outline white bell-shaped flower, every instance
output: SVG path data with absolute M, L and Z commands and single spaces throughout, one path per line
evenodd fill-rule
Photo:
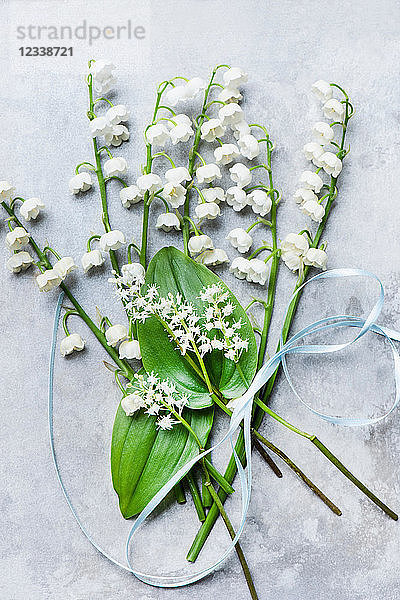
M 59 286 L 62 281 L 60 277 L 58 272 L 53 269 L 49 269 L 44 272 L 39 274 L 36 278 L 36 282 L 39 288 L 39 291 L 43 291 L 46 292 L 50 291 L 56 287 Z
M 331 99 L 333 94 L 333 90 L 329 83 L 323 80 L 317 80 L 312 86 L 312 91 L 321 102 L 325 102 Z
M 130 113 L 126 105 L 120 104 L 111 107 L 107 110 L 106 117 L 108 121 L 111 125 L 118 125 L 128 121 L 130 117 Z
M 81 351 L 85 348 L 85 343 L 81 336 L 77 333 L 67 335 L 65 338 L 63 338 L 60 344 L 60 351 L 62 356 L 64 357 L 71 354 L 75 351 Z
M 321 177 L 317 173 L 307 170 L 301 174 L 300 179 L 300 183 L 302 187 L 306 189 L 310 189 L 317 193 L 319 193 L 323 185 L 323 181 Z
M 248 270 L 246 278 L 248 282 L 256 283 L 261 285 L 265 284 L 268 277 L 269 269 L 267 264 L 261 259 L 254 258 L 249 260 Z
M 81 259 L 82 266 L 86 274 L 90 269 L 94 267 L 101 266 L 104 262 L 104 257 L 99 249 L 95 249 L 90 251 L 89 251 L 84 254 Z
M 24 247 L 28 245 L 30 236 L 30 234 L 22 227 L 17 226 L 12 230 L 7 233 L 5 239 L 6 245 L 9 250 L 19 250 Z
M 137 185 L 131 185 L 126 187 L 125 187 L 120 190 L 120 197 L 122 205 L 126 208 L 128 208 L 132 205 L 137 203 L 141 201 L 143 197 L 142 193 Z
M 141 396 L 131 393 L 133 394 L 128 394 L 122 398 L 121 403 L 121 407 L 124 411 L 127 416 L 133 416 L 139 409 L 144 408 L 145 405 Z
M 312 134 L 315 142 L 321 145 L 325 145 L 330 143 L 334 137 L 334 132 L 332 127 L 328 123 L 320 121 L 314 124 L 312 130 Z
M 1 180 L 0 183 L 0 200 L 3 201 L 7 201 L 11 200 L 13 196 L 15 191 L 15 187 L 12 186 L 9 182 L 5 180 Z
M 108 252 L 111 250 L 116 250 L 122 247 L 126 242 L 125 235 L 119 230 L 112 230 L 105 233 L 100 237 L 99 242 L 99 246 L 100 250 L 104 252 Z
M 320 164 L 325 172 L 329 175 L 336 178 L 340 173 L 342 169 L 342 161 L 332 152 L 326 152 L 321 155 L 320 160 Z
M 224 189 L 218 186 L 214 187 L 205 188 L 201 190 L 203 197 L 206 202 L 214 202 L 218 204 L 222 201 L 226 200 L 225 199 L 225 193 Z
M 106 145 L 111 145 L 117 147 L 121 145 L 123 141 L 128 141 L 130 137 L 129 131 L 125 125 L 120 124 L 116 125 L 113 125 L 108 133 L 105 134 L 105 139 Z
M 158 175 L 153 173 L 148 173 L 150 174 L 145 174 L 141 176 L 137 179 L 137 186 L 143 195 L 147 190 L 149 193 L 154 193 L 162 188 L 162 180 Z
M 319 159 L 324 152 L 323 147 L 315 142 L 308 142 L 303 148 L 304 153 L 306 160 L 311 160 L 317 167 L 321 166 Z
M 82 171 L 84 172 L 79 173 L 70 179 L 69 184 L 69 189 L 71 193 L 76 195 L 81 192 L 84 192 L 90 189 L 92 185 L 92 181 L 90 173 L 86 171 Z
M 205 203 L 198 204 L 195 208 L 195 212 L 198 219 L 206 219 L 213 220 L 220 215 L 220 208 L 218 204 L 213 202 L 203 202 Z
M 185 86 L 186 90 L 186 98 L 184 99 L 190 100 L 194 98 L 199 93 L 206 88 L 206 83 L 202 78 L 198 77 L 194 77 L 187 82 Z
M 322 270 L 326 270 L 327 260 L 328 258 L 326 252 L 323 250 L 315 248 L 310 248 L 306 254 L 304 258 L 304 264 L 322 269 Z
M 162 230 L 169 233 L 172 229 L 177 231 L 181 229 L 179 218 L 173 213 L 167 212 L 169 213 L 163 213 L 158 216 L 156 223 L 156 228 Z
M 232 207 L 234 211 L 238 212 L 242 210 L 247 204 L 247 197 L 246 193 L 242 188 L 237 186 L 233 186 L 228 189 L 226 193 L 226 201 L 228 205 Z
M 97 92 L 101 95 L 107 93 L 111 88 L 116 81 L 116 79 L 113 74 L 113 71 L 116 67 L 111 62 L 102 60 L 92 61 L 89 71 L 92 75 L 93 79 L 93 84 Z
M 222 123 L 220 119 L 216 118 L 211 118 L 203 123 L 201 127 L 201 138 L 207 142 L 211 142 L 215 141 L 217 137 L 220 138 L 225 134 L 226 128 Z
M 237 102 L 241 100 L 242 100 L 243 97 L 238 88 L 227 86 L 222 89 L 218 95 L 218 100 L 225 103 L 233 102 Z
M 258 156 L 260 152 L 260 146 L 258 141 L 256 137 L 250 134 L 242 136 L 238 140 L 238 144 L 240 149 L 240 153 L 247 159 L 251 160 Z
M 20 212 L 23 218 L 28 222 L 32 219 L 36 219 L 40 212 L 40 210 L 44 209 L 45 205 L 43 203 L 39 198 L 34 197 L 28 199 L 24 201 L 20 208 Z
M 250 184 L 252 180 L 252 174 L 248 167 L 241 163 L 237 163 L 229 169 L 231 179 L 237 186 L 242 188 Z
M 194 135 L 194 131 L 191 126 L 184 123 L 179 123 L 170 130 L 170 138 L 173 145 L 175 145 L 181 142 L 186 142 Z
M 185 167 L 178 167 L 167 170 L 165 173 L 165 179 L 169 182 L 179 184 L 185 181 L 190 181 L 191 177 L 187 168 Z
M 216 248 L 212 250 L 207 250 L 200 254 L 195 260 L 200 263 L 204 265 L 209 267 L 214 266 L 218 266 L 225 263 L 229 262 L 229 258 L 224 250 L 219 248 Z
M 169 131 L 165 125 L 162 122 L 154 124 L 147 129 L 146 134 L 147 139 L 150 144 L 156 146 L 163 147 L 169 139 L 170 135 Z
M 53 269 L 59 276 L 61 280 L 64 280 L 67 275 L 77 268 L 73 258 L 66 256 L 68 257 L 63 257 L 59 260 L 53 265 Z
M 126 160 L 121 157 L 115 157 L 108 160 L 104 163 L 104 172 L 107 177 L 112 177 L 114 176 L 119 177 L 125 174 L 127 170 L 128 166 Z
M 141 353 L 139 343 L 137 340 L 125 340 L 120 344 L 119 349 L 119 357 L 122 359 L 132 359 L 141 360 Z
M 304 256 L 300 255 L 296 252 L 292 250 L 286 250 L 281 253 L 281 257 L 286 266 L 292 271 L 294 272 L 302 268 L 304 261 Z
M 272 201 L 269 195 L 263 190 L 259 189 L 255 189 L 247 195 L 247 203 L 252 209 L 255 214 L 258 214 L 263 217 L 269 213 L 272 207 Z
M 24 271 L 30 267 L 33 262 L 32 256 L 26 251 L 21 251 L 13 254 L 7 261 L 6 265 L 10 272 L 17 273 Z
M 318 197 L 317 196 L 312 190 L 303 188 L 298 188 L 295 192 L 293 197 L 295 202 L 300 205 L 304 204 L 307 201 L 318 201 Z
M 100 116 L 93 119 L 89 121 L 89 126 L 91 134 L 93 138 L 100 136 L 104 136 L 111 131 L 111 126 L 109 122 L 106 117 Z
M 250 269 L 249 260 L 242 257 L 236 257 L 232 262 L 229 271 L 237 278 L 243 280 L 247 277 Z
M 214 151 L 214 156 L 217 164 L 225 165 L 229 164 L 239 156 L 239 150 L 235 144 L 224 144 L 218 147 Z
M 242 85 L 248 81 L 248 74 L 238 67 L 232 67 L 224 72 L 223 77 L 224 85 L 234 87 L 236 88 Z
M 235 248 L 241 253 L 245 253 L 248 252 L 253 242 L 251 235 L 247 231 L 242 228 L 235 228 L 229 232 L 226 238 L 231 244 Z
M 127 285 L 132 285 L 133 282 L 139 283 L 144 283 L 145 277 L 145 270 L 143 266 L 139 263 L 129 263 L 122 265 L 121 270 L 122 275 Z
M 198 254 L 206 250 L 211 250 L 214 248 L 213 243 L 210 237 L 206 235 L 202 234 L 203 235 L 196 235 L 192 236 L 189 240 L 188 245 L 189 250 L 192 255 Z
M 175 209 L 179 207 L 184 205 L 186 197 L 186 188 L 179 183 L 169 182 L 165 184 L 165 185 L 161 193 L 163 198 L 169 203 L 171 207 Z
M 209 183 L 213 182 L 216 178 L 220 179 L 222 177 L 221 172 L 218 165 L 210 163 L 205 165 L 199 166 L 196 170 L 196 174 L 199 183 Z
M 106 340 L 109 346 L 115 347 L 118 343 L 122 341 L 127 337 L 128 333 L 127 327 L 122 324 L 117 324 L 107 328 L 105 333 Z
M 332 98 L 326 102 L 323 106 L 323 110 L 325 117 L 330 119 L 334 121 L 342 121 L 345 113 L 345 109 L 343 104 L 336 99 Z
M 308 240 L 303 234 L 301 235 L 293 233 L 289 233 L 285 238 L 281 245 L 282 252 L 290 251 L 294 252 L 299 255 L 305 255 L 309 248 Z
M 325 210 L 323 206 L 314 200 L 307 200 L 300 208 L 301 212 L 312 219 L 312 220 L 320 224 L 325 214 Z
M 172 106 L 172 107 L 176 106 L 179 102 L 184 101 L 188 99 L 187 95 L 188 91 L 185 85 L 177 85 L 168 89 L 165 94 L 165 100 L 166 104 Z
M 237 123 L 232 124 L 231 127 L 234 137 L 238 140 L 241 138 L 251 134 L 251 129 L 249 125 L 246 121 L 242 120 Z
M 219 110 L 218 115 L 221 122 L 223 126 L 232 125 L 237 123 L 243 120 L 243 112 L 240 106 L 235 103 L 230 103 L 221 107 Z

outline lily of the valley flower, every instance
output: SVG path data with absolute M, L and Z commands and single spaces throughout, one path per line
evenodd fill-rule
M 118 343 L 122 341 L 127 337 L 128 333 L 126 326 L 121 324 L 117 324 L 107 328 L 105 333 L 106 340 L 109 346 L 115 347 Z
M 222 123 L 220 119 L 216 118 L 212 118 L 203 123 L 201 127 L 201 138 L 208 142 L 213 142 L 218 137 L 222 137 L 226 131 L 226 127 Z
M 321 155 L 320 160 L 320 164 L 326 173 L 336 178 L 340 173 L 342 169 L 342 162 L 334 153 L 330 152 L 326 152 Z
M 89 251 L 84 254 L 81 259 L 82 266 L 86 274 L 91 268 L 99 266 L 104 263 L 104 257 L 99 249 L 96 249 Z
M 303 213 L 304 214 L 309 217 L 315 222 L 320 223 L 325 215 L 325 210 L 323 206 L 314 200 L 307 200 L 300 208 Z
M 3 180 L 1 181 L 0 182 L 0 200 L 3 201 L 7 201 L 11 200 L 14 194 L 15 190 L 15 189 L 8 181 L 4 180 Z
M 141 176 L 137 179 L 137 187 L 139 188 L 140 192 L 144 194 L 147 191 L 152 194 L 162 188 L 162 183 L 161 179 L 158 175 L 153 173 L 148 173 L 150 174 L 145 174 Z
M 53 269 L 59 276 L 61 280 L 64 280 L 67 275 L 77 268 L 77 267 L 72 257 L 63 257 L 59 260 L 53 265 Z
M 333 90 L 329 83 L 323 80 L 317 80 L 312 86 L 312 91 L 321 102 L 325 102 L 331 99 L 333 94 Z
M 139 263 L 129 263 L 122 265 L 121 270 L 122 275 L 127 285 L 132 285 L 133 282 L 143 283 L 145 279 L 145 270 L 143 266 Z
M 120 191 L 120 197 L 122 205 L 126 208 L 128 208 L 133 204 L 140 202 L 142 198 L 142 194 L 137 185 L 132 185 L 122 188 Z
M 249 260 L 242 257 L 238 257 L 233 260 L 229 270 L 235 277 L 242 280 L 246 279 L 249 269 Z
M 242 120 L 237 123 L 232 124 L 231 127 L 234 137 L 238 140 L 241 138 L 251 134 L 251 130 L 250 127 L 246 121 Z
M 281 257 L 286 266 L 292 271 L 294 272 L 298 270 L 303 267 L 304 261 L 304 256 L 297 254 L 295 251 L 289 250 L 281 253 Z
M 241 101 L 243 97 L 239 90 L 240 89 L 234 88 L 236 87 L 226 86 L 228 87 L 224 87 L 218 95 L 218 100 L 225 103 L 232 102 L 236 102 Z
M 132 393 L 133 394 L 128 394 L 122 398 L 121 403 L 121 407 L 124 411 L 127 416 L 132 416 L 140 409 L 145 407 L 145 404 L 140 396 Z
M 6 265 L 9 270 L 14 273 L 18 273 L 25 270 L 30 267 L 33 262 L 32 256 L 26 251 L 20 251 L 22 252 L 17 252 L 13 254 L 7 261 Z
M 198 204 L 195 209 L 196 216 L 200 219 L 204 219 L 205 218 L 210 220 L 214 219 L 220 215 L 220 208 L 218 204 L 213 202 L 203 202 L 205 203 Z
M 318 197 L 316 195 L 312 190 L 303 188 L 300 188 L 295 191 L 294 195 L 294 199 L 296 203 L 301 205 L 305 203 L 307 201 L 318 201 Z
M 312 129 L 312 134 L 315 142 L 321 145 L 329 144 L 333 140 L 334 136 L 334 132 L 332 128 L 328 123 L 324 122 L 316 122 Z
M 281 257 L 283 261 L 290 270 L 295 271 L 301 268 L 304 262 L 304 258 L 309 248 L 308 239 L 303 235 L 289 233 L 281 244 Z
M 199 166 L 196 170 L 196 175 L 198 179 L 199 183 L 209 183 L 213 182 L 216 178 L 220 179 L 222 177 L 221 172 L 218 166 L 214 163 L 210 163 L 205 165 Z
M 7 248 L 10 250 L 19 250 L 24 247 L 28 245 L 30 236 L 30 234 L 22 227 L 19 226 L 8 232 L 5 239 Z
M 223 75 L 224 86 L 230 86 L 236 88 L 248 81 L 248 74 L 241 69 L 237 67 L 233 67 L 225 71 Z
M 261 285 L 265 285 L 268 275 L 268 267 L 265 262 L 259 259 L 255 258 L 249 260 L 242 257 L 238 257 L 234 259 L 229 270 L 239 279 L 245 279 L 250 282 L 257 283 Z
M 171 207 L 175 209 L 179 207 L 184 205 L 186 196 L 186 188 L 179 183 L 172 182 L 168 182 L 164 187 L 161 193 L 163 198 L 169 203 Z
M 187 168 L 185 167 L 178 167 L 167 170 L 165 173 L 165 179 L 169 182 L 177 184 L 183 183 L 181 182 L 185 181 L 190 181 L 191 177 Z
M 69 184 L 69 189 L 71 193 L 76 195 L 80 192 L 84 192 L 90 189 L 92 185 L 92 180 L 89 172 L 85 171 L 79 173 L 70 179 Z
M 250 160 L 251 160 L 258 156 L 260 152 L 260 147 L 257 138 L 250 134 L 248 134 L 243 136 L 238 139 L 238 143 L 242 156 Z
M 156 123 L 148 128 L 146 132 L 146 136 L 150 144 L 157 146 L 163 147 L 166 143 L 170 136 L 169 130 L 167 128 L 163 123 Z
M 100 136 L 104 136 L 111 131 L 111 126 L 109 122 L 106 117 L 100 116 L 93 119 L 89 121 L 89 126 L 91 134 L 93 138 Z
M 173 229 L 177 231 L 181 229 L 179 218 L 173 213 L 163 213 L 158 216 L 156 224 L 156 229 L 161 229 L 166 232 L 170 232 Z
M 310 248 L 306 254 L 304 258 L 304 264 L 322 269 L 322 270 L 326 270 L 327 260 L 328 258 L 326 252 L 323 250 L 315 248 Z
M 248 232 L 241 228 L 235 228 L 229 232 L 226 238 L 231 244 L 235 248 L 241 253 L 246 253 L 250 248 L 252 244 L 253 240 L 251 236 Z
M 111 145 L 117 147 L 121 145 L 123 141 L 128 141 L 130 136 L 129 132 L 126 126 L 121 124 L 113 125 L 109 132 L 105 133 L 105 139 L 106 145 Z
M 308 142 L 303 148 L 304 153 L 306 159 L 311 161 L 317 166 L 321 166 L 319 159 L 324 152 L 324 151 L 321 145 L 315 142 Z
M 248 167 L 241 163 L 237 163 L 229 169 L 230 177 L 233 182 L 237 184 L 237 186 L 242 188 L 250 184 L 252 180 L 252 174 Z
M 214 248 L 213 243 L 210 237 L 206 235 L 202 234 L 203 235 L 197 235 L 193 236 L 189 239 L 188 246 L 189 250 L 192 255 L 198 254 L 206 250 L 211 250 Z
M 174 122 L 168 122 L 167 126 L 169 129 L 170 138 L 173 145 L 175 145 L 180 142 L 184 142 L 188 141 L 190 137 L 194 135 L 194 132 L 191 125 L 192 124 L 190 119 L 187 115 L 183 114 L 178 114 L 173 116 L 172 121 Z
M 239 152 L 237 146 L 233 144 L 224 144 L 218 147 L 214 151 L 214 155 L 215 159 L 218 164 L 225 165 L 229 164 L 239 156 Z
M 111 125 L 117 125 L 129 121 L 130 113 L 126 105 L 120 104 L 119 105 L 115 105 L 111 107 L 107 110 L 106 117 L 108 121 Z
M 206 202 L 214 202 L 218 204 L 222 201 L 226 200 L 225 199 L 225 191 L 220 187 L 217 186 L 215 187 L 206 188 L 202 189 L 202 194 Z
M 36 278 L 36 282 L 39 288 L 39 291 L 49 292 L 56 287 L 59 286 L 62 281 L 60 277 L 58 272 L 53 269 L 47 269 L 44 273 L 40 273 Z
M 241 211 L 247 204 L 247 196 L 245 191 L 241 187 L 237 186 L 233 186 L 228 189 L 226 193 L 226 201 L 228 205 L 232 207 L 235 212 Z
M 141 360 L 141 353 L 139 343 L 137 340 L 125 340 L 120 344 L 119 349 L 119 357 L 122 359 L 126 358 L 127 359 L 132 359 Z
M 243 120 L 243 112 L 240 106 L 235 103 L 230 103 L 221 107 L 219 110 L 218 115 L 220 120 L 224 126 L 235 124 Z
M 212 250 L 206 250 L 196 258 L 196 261 L 207 266 L 218 266 L 230 261 L 224 249 L 216 248 Z
M 128 166 L 126 160 L 121 157 L 117 157 L 107 160 L 104 164 L 104 172 L 107 177 L 120 176 L 125 174 L 127 170 Z
M 33 197 L 28 199 L 24 201 L 20 208 L 20 212 L 23 218 L 28 222 L 32 219 L 36 219 L 41 211 L 45 207 L 41 199 Z
M 60 351 L 62 356 L 64 357 L 71 354 L 75 351 L 81 351 L 85 348 L 85 343 L 81 336 L 77 332 L 72 334 L 68 335 L 64 338 L 62 340 L 60 344 Z
M 89 71 L 92 74 L 94 87 L 99 94 L 104 94 L 108 92 L 116 81 L 116 79 L 112 73 L 116 66 L 111 63 L 103 60 L 92 61 Z
M 100 237 L 99 242 L 99 248 L 104 252 L 108 252 L 111 250 L 116 250 L 122 247 L 126 242 L 125 235 L 119 230 L 112 230 L 105 233 Z
M 265 191 L 260 189 L 256 189 L 247 195 L 247 201 L 248 205 L 252 208 L 253 212 L 262 216 L 267 215 L 270 211 L 272 207 L 272 201 L 269 195 Z
M 323 181 L 317 173 L 307 170 L 301 174 L 300 179 L 300 183 L 304 189 L 310 189 L 317 193 L 319 193 L 323 185 Z
M 198 77 L 194 77 L 187 82 L 185 86 L 186 90 L 186 99 L 189 100 L 193 99 L 200 92 L 205 89 L 206 85 L 206 83 L 202 78 Z
M 335 121 L 342 121 L 345 111 L 344 105 L 340 103 L 337 99 L 332 98 L 325 103 L 322 108 L 324 113 L 325 117 Z
M 187 96 L 187 89 L 185 85 L 178 85 L 168 89 L 165 95 L 165 100 L 167 104 L 173 107 L 177 105 L 180 101 L 184 101 L 188 99 Z

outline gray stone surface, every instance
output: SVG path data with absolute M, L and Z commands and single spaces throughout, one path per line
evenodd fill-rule
M 126 157 L 130 166 L 128 181 L 133 182 L 144 159 L 142 130 L 150 114 L 156 83 L 177 74 L 207 76 L 212 66 L 223 61 L 245 68 L 250 76 L 243 105 L 250 119 L 266 123 L 277 148 L 274 160 L 274 179 L 285 200 L 279 212 L 279 236 L 304 226 L 306 221 L 290 200 L 299 174 L 305 167 L 301 149 L 320 112 L 309 91 L 311 83 L 320 77 L 338 82 L 348 89 L 358 112 L 349 129 L 351 152 L 340 182 L 340 193 L 326 233 L 330 265 L 367 267 L 381 277 L 388 292 L 382 322 L 400 329 L 398 205 L 399 189 L 399 6 L 394 0 L 341 2 L 335 1 L 230 1 L 79 2 L 2 0 L 1 7 L 1 177 L 14 181 L 21 195 L 42 197 L 47 210 L 33 229 L 39 241 L 50 240 L 60 252 L 80 258 L 89 231 L 100 231 L 98 191 L 76 199 L 69 196 L 67 184 L 76 163 L 91 157 L 85 117 L 86 92 L 82 77 L 88 57 L 109 57 L 119 66 L 115 99 L 130 105 L 132 141 L 115 153 Z M 1 597 L 7 600 L 73 600 L 226 598 L 243 599 L 249 596 L 235 556 L 212 576 L 190 588 L 167 590 L 147 587 L 100 556 L 88 543 L 74 522 L 58 486 L 50 457 L 47 427 L 47 365 L 56 293 L 38 295 L 31 272 L 17 278 L 3 271 L 0 297 L 2 394 Z M 289 471 L 278 481 L 254 455 L 254 491 L 243 543 L 261 599 L 284 600 L 327 598 L 337 600 L 392 599 L 398 598 L 399 525 L 386 518 L 304 441 L 267 419 L 263 428 L 344 510 L 341 519 L 329 513 Z M 101 545 L 121 560 L 128 524 L 119 517 L 110 479 L 108 461 L 110 435 L 118 394 L 110 375 L 101 365 L 104 353 L 79 322 L 76 327 L 87 339 L 87 351 L 56 366 L 56 440 L 62 472 L 81 517 Z M 376 414 L 392 399 L 393 383 L 389 352 L 382 341 L 369 339 L 343 356 L 290 362 L 297 386 L 316 406 L 334 412 Z M 374 428 L 345 429 L 323 423 L 304 410 L 282 379 L 272 402 L 275 409 L 302 428 L 314 432 L 394 509 L 399 509 L 399 411 Z M 21 58 L 18 54 L 19 45 L 35 45 L 15 38 L 17 25 L 79 25 L 84 18 L 94 25 L 117 25 L 129 20 L 147 29 L 144 41 L 74 41 L 75 58 Z M 197 526 L 191 505 L 162 512 L 145 527 L 138 543 L 138 564 L 154 570 L 159 562 L 162 572 L 181 564 Z M 365 314 L 377 290 L 357 282 L 310 289 L 300 310 L 297 327 L 320 316 L 344 311 Z M 71 277 L 72 289 L 93 314 L 96 304 L 113 319 L 123 315 L 113 298 L 105 272 Z M 112 190 L 111 220 L 128 234 L 139 235 L 140 210 L 123 211 L 116 189 Z M 277 343 L 280 320 L 295 279 L 282 267 L 269 351 Z M 250 213 L 237 217 L 226 208 L 222 219 L 210 229 L 220 240 L 235 222 L 251 223 Z M 200 565 L 217 556 L 227 539 L 220 525 Z M 222 272 L 244 303 L 256 291 L 232 279 L 225 268 Z M 158 235 L 151 229 L 151 251 L 166 243 L 180 244 L 179 236 Z M 233 502 L 229 507 L 235 522 L 240 508 Z

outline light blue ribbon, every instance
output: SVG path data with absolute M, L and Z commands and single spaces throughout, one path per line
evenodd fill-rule
M 211 448 L 196 456 L 187 463 L 160 489 L 135 520 L 126 542 L 126 564 L 121 564 L 100 547 L 85 528 L 74 507 L 61 476 L 55 449 L 53 430 L 53 390 L 54 368 L 58 326 L 64 293 L 60 293 L 55 315 L 51 350 L 49 376 L 49 427 L 51 452 L 59 482 L 68 505 L 76 521 L 84 534 L 93 546 L 104 556 L 118 566 L 130 572 L 143 582 L 155 586 L 167 588 L 179 587 L 198 581 L 214 571 L 227 557 L 233 550 L 242 533 L 245 523 L 251 495 L 251 418 L 253 399 L 255 395 L 265 384 L 281 363 L 290 386 L 297 398 L 314 414 L 331 423 L 349 426 L 371 425 L 387 417 L 398 405 L 400 397 L 400 357 L 392 340 L 400 341 L 400 333 L 380 326 L 376 324 L 384 303 L 384 289 L 378 277 L 368 271 L 360 269 L 335 269 L 318 274 L 304 283 L 293 295 L 290 303 L 305 286 L 320 279 L 343 278 L 359 276 L 368 278 L 377 282 L 379 286 L 378 298 L 366 319 L 357 316 L 337 315 L 325 318 L 308 325 L 283 344 L 282 333 L 279 351 L 263 365 L 257 373 L 247 391 L 239 398 L 234 401 L 235 406 L 228 429 L 220 441 Z M 236 535 L 220 558 L 213 564 L 192 574 L 183 575 L 161 576 L 143 573 L 134 569 L 129 556 L 130 544 L 137 530 L 171 490 L 201 458 L 216 450 L 228 439 L 231 445 L 240 481 L 242 505 L 240 523 Z M 294 388 L 287 368 L 286 354 L 323 354 L 337 352 L 350 346 L 368 332 L 376 333 L 384 337 L 390 344 L 393 356 L 396 391 L 394 401 L 390 409 L 380 416 L 373 418 L 352 418 L 327 415 L 314 409 L 300 397 Z M 352 327 L 360 330 L 351 341 L 340 344 L 321 344 L 297 345 L 299 341 L 313 334 L 342 327 Z M 234 447 L 234 438 L 242 422 L 244 426 L 244 438 L 247 465 L 244 469 Z M 284 316 L 288 314 L 290 304 Z

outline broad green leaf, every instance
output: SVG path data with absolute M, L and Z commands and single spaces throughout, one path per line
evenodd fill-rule
M 241 355 L 238 366 L 233 361 L 226 359 L 221 351 L 215 351 L 205 356 L 205 363 L 212 383 L 227 398 L 239 397 L 247 388 L 254 376 L 257 364 L 257 345 L 251 324 L 244 310 L 235 297 L 220 278 L 204 266 L 197 263 L 174 247 L 168 247 L 159 251 L 150 262 L 146 276 L 146 284 L 156 284 L 162 297 L 170 292 L 174 294 L 181 293 L 187 302 L 191 302 L 200 314 L 203 310 L 203 304 L 199 297 L 203 287 L 218 283 L 229 292 L 230 300 L 235 307 L 233 317 L 242 321 L 243 325 L 240 331 L 241 336 L 249 340 L 248 350 Z M 138 332 L 143 364 L 147 372 L 154 372 L 162 379 L 168 378 L 174 381 L 181 392 L 188 394 L 190 398 L 188 406 L 192 408 L 201 408 L 210 406 L 212 402 L 205 384 L 179 352 L 160 323 L 154 316 L 138 326 Z
M 139 513 L 170 478 L 185 464 L 198 453 L 198 446 L 193 437 L 182 424 L 176 425 L 169 431 L 156 430 L 156 417 L 147 415 L 141 410 L 131 417 L 126 416 L 124 411 L 119 405 L 114 424 L 111 451 L 111 465 L 113 485 L 118 495 L 121 513 L 125 518 L 129 518 Z M 205 410 L 185 410 L 183 415 L 196 433 L 204 447 L 212 426 L 213 418 L 213 409 L 209 408 Z

